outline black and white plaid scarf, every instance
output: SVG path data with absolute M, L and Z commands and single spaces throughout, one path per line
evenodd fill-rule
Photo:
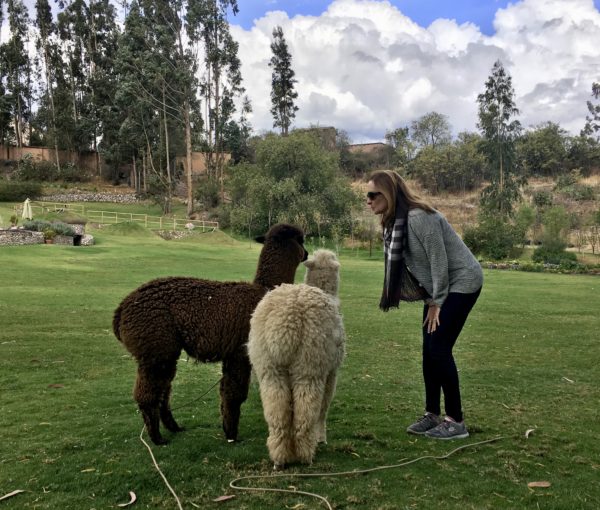
M 385 312 L 394 307 L 399 307 L 399 301 L 415 301 L 424 299 L 428 295 L 408 270 L 404 258 L 408 245 L 408 208 L 397 198 L 394 222 L 384 228 L 383 238 L 384 242 L 385 268 L 384 285 L 379 307 Z

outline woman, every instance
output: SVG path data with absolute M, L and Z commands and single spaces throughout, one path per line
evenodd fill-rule
M 385 278 L 380 308 L 385 311 L 398 306 L 400 301 L 424 300 L 423 321 L 423 354 L 422 365 L 425 388 L 425 415 L 407 428 L 407 432 L 440 439 L 466 438 L 469 434 L 463 420 L 458 374 L 452 350 L 466 320 L 480 293 L 483 281 L 483 273 L 479 263 L 442 214 L 434 209 L 411 190 L 399 174 L 393 171 L 377 171 L 372 174 L 368 183 L 367 204 L 375 214 L 380 215 L 384 234 Z M 440 416 L 440 400 L 442 390 L 444 395 L 445 419 Z

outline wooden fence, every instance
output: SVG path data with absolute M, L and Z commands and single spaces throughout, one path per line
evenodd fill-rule
M 85 217 L 88 221 L 101 224 L 113 224 L 125 222 L 134 222 L 142 225 L 147 228 L 165 230 L 199 230 L 203 232 L 209 232 L 218 230 L 219 226 L 218 222 L 199 220 L 192 220 L 185 218 L 154 216 L 143 214 L 101 210 L 89 210 L 83 205 L 36 201 L 31 201 L 32 213 L 44 214 L 51 212 L 57 212 L 70 211 Z M 22 214 L 23 205 L 15 205 L 15 214 L 20 218 Z

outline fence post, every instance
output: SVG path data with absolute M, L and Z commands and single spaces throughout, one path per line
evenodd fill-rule
M 159 219 L 159 227 L 162 231 L 163 226 L 162 228 L 162 216 L 160 216 Z

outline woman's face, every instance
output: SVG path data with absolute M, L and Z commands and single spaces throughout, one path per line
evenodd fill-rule
M 367 204 L 370 208 L 374 214 L 382 214 L 386 211 L 388 206 L 387 201 L 383 194 L 379 191 L 373 181 L 369 181 L 367 184 Z

